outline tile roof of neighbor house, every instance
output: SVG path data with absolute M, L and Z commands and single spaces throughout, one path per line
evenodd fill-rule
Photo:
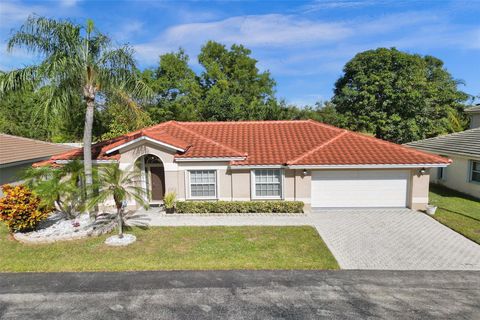
M 480 128 L 475 128 L 469 130 L 422 140 L 409 143 L 406 145 L 419 149 L 438 154 L 454 154 L 470 156 L 480 158 Z
M 73 147 L 65 145 L 47 142 L 15 136 L 0 133 L 0 165 L 4 165 L 19 162 L 31 160 L 33 161 L 48 157 L 73 149 Z
M 147 137 L 170 145 L 186 151 L 176 153 L 175 159 L 190 158 L 232 158 L 231 165 L 350 165 L 367 164 L 371 165 L 394 164 L 449 164 L 448 159 L 423 152 L 311 120 L 300 120 L 296 121 L 250 121 L 228 122 L 181 122 L 171 121 L 130 133 L 114 139 L 97 143 L 92 146 L 92 157 L 97 160 L 119 160 L 120 154 L 116 151 L 107 152 L 141 137 Z M 80 148 L 51 158 L 50 163 L 59 160 L 65 160 L 82 157 L 83 150 Z

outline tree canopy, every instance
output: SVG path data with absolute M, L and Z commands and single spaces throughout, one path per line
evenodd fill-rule
M 377 137 L 395 142 L 402 143 L 457 131 L 463 130 L 466 124 L 466 120 L 463 113 L 464 102 L 468 99 L 468 95 L 458 89 L 459 81 L 455 80 L 445 68 L 442 61 L 432 56 L 423 56 L 402 52 L 394 48 L 389 49 L 381 48 L 374 50 L 369 50 L 358 54 L 345 65 L 342 76 L 336 82 L 332 101 L 335 105 L 336 111 L 343 117 L 344 125 L 350 129 L 373 134 Z
M 160 55 L 157 67 L 139 70 L 134 62 L 132 48 L 128 46 L 113 47 L 110 39 L 94 27 L 93 22 L 81 25 L 66 21 L 33 16 L 9 39 L 8 48 L 22 47 L 40 56 L 38 64 L 0 74 L 0 132 L 57 142 L 75 141 L 84 140 L 85 145 L 89 145 L 91 140 L 103 140 L 167 120 L 190 121 L 218 121 L 312 119 L 357 131 L 361 131 L 393 142 L 402 143 L 466 129 L 467 120 L 463 108 L 469 96 L 457 88 L 461 82 L 453 78 L 438 58 L 402 52 L 394 48 L 370 50 L 358 54 L 344 66 L 342 75 L 335 84 L 332 100 L 301 107 L 287 103 L 276 97 L 276 83 L 268 70 L 260 70 L 249 49 L 239 44 L 228 46 L 212 41 L 206 42 L 193 62 L 183 49 Z
M 274 116 L 274 110 L 277 104 L 274 94 L 275 82 L 268 71 L 260 72 L 256 65 L 257 61 L 251 57 L 251 51 L 241 45 L 233 45 L 229 48 L 219 43 L 210 40 L 201 49 L 198 59 L 199 64 L 202 68 L 202 72 L 197 75 L 189 65 L 189 58 L 182 49 L 176 52 L 168 53 L 160 56 L 158 69 L 144 71 L 143 75 L 156 93 L 157 98 L 154 104 L 147 108 L 153 120 L 160 121 L 172 119 L 188 121 L 218 121 L 268 119 Z
M 125 107 L 132 105 L 135 97 L 140 98 L 148 95 L 150 89 L 138 79 L 132 50 L 129 46 L 114 47 L 109 37 L 105 35 L 95 28 L 93 21 L 89 20 L 84 26 L 65 20 L 58 20 L 35 16 L 29 17 L 19 29 L 13 33 L 7 44 L 7 49 L 23 48 L 32 53 L 37 54 L 40 58 L 38 63 L 27 67 L 0 74 L 0 94 L 6 94 L 10 92 L 30 88 L 41 93 L 42 98 L 37 104 L 43 111 L 43 118 L 45 122 L 66 118 L 70 118 L 78 113 L 78 105 L 83 104 L 84 108 L 80 113 L 84 121 L 83 140 L 83 153 L 86 182 L 89 186 L 92 182 L 92 163 L 91 148 L 95 108 L 100 100 L 112 97 L 125 100 Z M 55 126 L 49 125 L 50 129 Z

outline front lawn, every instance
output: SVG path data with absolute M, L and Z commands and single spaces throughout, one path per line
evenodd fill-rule
M 338 264 L 314 228 L 306 226 L 302 227 L 154 227 L 147 230 L 135 229 L 127 232 L 137 235 L 137 241 L 132 245 L 122 248 L 108 247 L 102 243 L 107 236 L 76 241 L 39 245 L 26 245 L 9 239 L 7 230 L 2 223 L 0 229 L 0 271 L 7 272 L 48 271 L 117 271 L 140 270 L 197 270 L 220 269 L 339 269 Z
M 434 216 L 435 219 L 472 240 L 480 244 L 480 202 L 479 200 L 469 196 L 441 186 L 431 185 L 430 188 L 430 202 L 434 205 L 438 206 L 437 212 Z

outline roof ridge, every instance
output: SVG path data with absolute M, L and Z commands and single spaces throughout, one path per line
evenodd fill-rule
M 425 152 L 412 148 L 402 145 L 397 144 L 392 142 L 381 139 L 375 137 L 352 131 L 349 131 L 350 134 L 355 135 L 362 138 L 372 140 L 382 144 L 390 146 L 414 153 L 415 154 L 419 154 L 424 156 L 427 155 L 434 158 L 438 160 L 444 161 L 445 159 L 446 158 L 440 156 Z M 451 159 L 447 159 L 450 161 L 451 163 Z
M 347 130 L 337 127 L 321 122 L 311 119 L 307 119 L 309 120 L 305 120 L 305 121 L 325 128 L 332 129 L 336 131 Z
M 340 129 L 343 131 L 338 134 L 327 141 L 308 151 L 304 153 L 298 157 L 292 160 L 288 161 L 287 160 L 287 164 L 293 164 L 310 155 L 333 142 L 339 138 L 343 136 L 348 133 L 348 131 L 344 129 Z
M 223 144 L 219 143 L 219 142 L 207 137 L 206 137 L 199 133 L 188 128 L 183 127 L 181 124 L 175 121 L 171 121 L 171 124 L 175 125 L 175 126 L 184 130 L 200 138 L 215 144 L 225 149 L 236 153 L 244 156 L 248 156 L 246 152 L 241 152 Z
M 226 121 L 174 121 L 178 124 L 205 124 L 212 125 L 227 124 L 248 123 L 257 124 L 266 123 L 294 123 L 307 122 L 310 120 L 300 119 L 298 120 L 248 120 Z

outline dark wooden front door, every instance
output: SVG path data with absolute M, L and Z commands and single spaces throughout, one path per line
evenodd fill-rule
M 165 185 L 164 182 L 164 168 L 162 167 L 150 167 L 151 179 L 151 194 L 152 200 L 163 200 L 164 196 Z

